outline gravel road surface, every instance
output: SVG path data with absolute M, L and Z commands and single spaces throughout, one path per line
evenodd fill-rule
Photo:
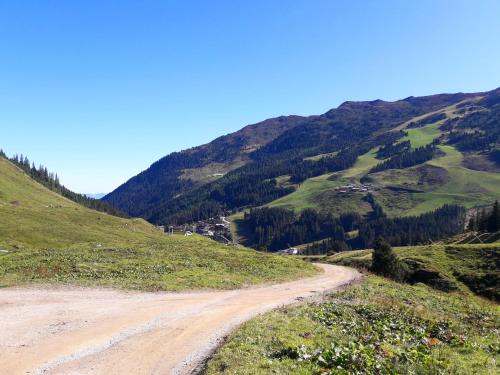
M 104 289 L 58 287 L 46 288 L 14 288 L 0 289 L 0 374 L 189 374 L 197 372 L 204 361 L 217 347 L 226 335 L 243 322 L 256 315 L 277 307 L 297 302 L 343 286 L 360 278 L 360 274 L 352 269 L 338 266 L 317 264 L 325 271 L 316 276 L 287 283 L 227 291 L 211 291 L 176 293 L 156 293 L 128 292 Z

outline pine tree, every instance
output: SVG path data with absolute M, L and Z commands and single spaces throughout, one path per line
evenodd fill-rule
M 499 230 L 500 230 L 500 212 L 498 204 L 498 201 L 495 201 L 493 208 L 487 219 L 487 231 L 491 233 L 495 232 Z
M 482 209 L 479 214 L 478 217 L 477 222 L 477 226 L 479 231 L 486 231 L 487 229 L 488 220 L 488 216 L 485 209 Z
M 470 231 L 477 231 L 477 224 L 476 217 L 474 216 L 472 216 L 469 221 L 467 228 Z
M 375 243 L 373 251 L 373 257 L 371 270 L 375 273 L 398 281 L 405 281 L 407 271 L 405 266 L 399 259 L 389 244 L 380 237 Z
M 32 178 L 39 183 L 50 189 L 75 202 L 96 210 L 109 213 L 116 216 L 127 217 L 127 216 L 105 202 L 89 198 L 83 195 L 74 192 L 61 185 L 57 173 L 49 172 L 47 168 L 41 165 L 37 169 L 34 162 L 30 162 L 27 156 L 15 154 L 13 157 L 8 160 L 27 173 Z M 0 157 L 5 154 L 0 149 Z

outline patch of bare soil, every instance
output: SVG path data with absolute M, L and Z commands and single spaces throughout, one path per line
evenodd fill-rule
M 473 154 L 465 155 L 465 156 L 461 164 L 466 168 L 479 171 L 492 172 L 496 173 L 500 173 L 500 168 L 492 161 L 483 155 Z
M 432 188 L 436 188 L 443 185 L 449 181 L 449 176 L 447 171 L 443 168 L 431 165 L 426 164 L 415 168 L 418 173 L 419 177 L 418 185 L 426 185 Z

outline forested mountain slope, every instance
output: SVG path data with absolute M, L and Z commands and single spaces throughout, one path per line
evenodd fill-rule
M 284 132 L 302 123 L 308 119 L 298 116 L 283 116 L 247 126 L 236 132 L 216 139 L 210 143 L 179 152 L 175 152 L 166 156 L 152 164 L 149 168 L 131 179 L 103 198 L 103 200 L 123 210 L 132 216 L 149 217 L 154 209 L 160 204 L 201 185 L 216 180 L 226 173 L 243 165 L 250 161 L 250 154 L 257 149 L 268 143 Z
M 135 208 L 130 213 L 139 214 L 150 222 L 168 225 L 188 223 L 223 214 L 232 214 L 233 237 L 252 247 L 273 250 L 310 243 L 307 251 L 314 253 L 322 249 L 336 250 L 369 247 L 377 236 L 383 235 L 394 245 L 415 245 L 443 239 L 461 232 L 465 225 L 465 208 L 490 205 L 500 198 L 500 88 L 489 92 L 470 94 L 444 94 L 422 97 L 411 97 L 397 101 L 346 102 L 322 115 L 303 118 L 288 117 L 261 123 L 197 148 L 168 156 L 108 196 L 106 200 L 126 210 L 119 202 L 125 200 Z M 226 170 L 212 178 L 199 178 L 217 164 L 226 162 Z M 174 196 L 154 175 L 168 176 L 168 182 L 179 185 Z M 273 211 L 255 211 L 249 216 L 250 209 L 270 207 Z M 186 160 L 203 167 L 186 169 Z M 267 126 L 274 130 L 264 138 L 262 134 Z M 132 193 L 131 185 L 140 190 L 141 194 Z M 347 217 L 356 217 L 355 221 L 342 222 Z
M 103 199 L 132 215 L 139 215 L 152 222 L 163 223 L 184 223 L 243 208 L 262 205 L 288 195 L 312 178 L 329 173 L 347 170 L 355 165 L 358 160 L 373 149 L 399 142 L 402 138 L 407 137 L 406 127 L 419 127 L 414 122 L 431 115 L 452 105 L 475 102 L 486 94 L 464 94 L 460 93 L 408 98 L 394 102 L 378 100 L 369 102 L 348 102 L 320 116 L 303 117 L 284 117 L 263 122 L 228 136 L 222 137 L 207 145 L 167 156 L 107 196 Z M 208 174 L 217 169 L 217 173 Z
M 377 236 L 383 236 L 393 245 L 405 245 L 426 244 L 462 232 L 467 222 L 463 208 L 487 207 L 500 198 L 500 173 L 498 155 L 500 120 L 499 89 L 412 119 L 394 128 L 391 132 L 402 132 L 401 138 L 374 147 L 358 157 L 354 165 L 346 169 L 310 178 L 298 184 L 292 184 L 290 176 L 280 176 L 278 180 L 281 185 L 295 188 L 292 193 L 267 203 L 271 211 L 262 208 L 252 213 L 247 209 L 232 216 L 234 232 L 238 240 L 256 248 L 278 249 L 290 246 L 305 244 L 304 251 L 313 254 L 345 250 L 348 245 L 357 248 L 369 247 Z M 284 221 L 276 218 L 291 218 Z M 256 222 L 255 217 L 264 218 Z
M 337 215 L 354 209 L 363 215 L 371 209 L 363 199 L 364 194 L 342 191 L 341 186 L 364 183 L 373 185 L 372 193 L 389 216 L 405 216 L 419 214 L 435 209 L 444 204 L 460 204 L 466 207 L 489 204 L 500 197 L 500 169 L 498 148 L 500 125 L 499 115 L 500 107 L 494 100 L 500 94 L 497 90 L 484 95 L 484 99 L 479 98 L 445 107 L 436 113 L 418 117 L 397 127 L 396 130 L 404 132 L 403 137 L 393 143 L 389 142 L 375 147 L 357 158 L 356 163 L 351 167 L 338 172 L 325 174 L 305 181 L 291 194 L 269 203 L 273 207 L 280 207 L 300 211 L 306 208 L 325 210 Z

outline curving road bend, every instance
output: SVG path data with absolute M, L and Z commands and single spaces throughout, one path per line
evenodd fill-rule
M 104 289 L 72 288 L 14 288 L 0 289 L 0 373 L 5 374 L 186 374 L 196 372 L 225 336 L 241 323 L 260 313 L 332 290 L 359 279 L 361 275 L 356 270 L 338 266 L 317 264 L 325 271 L 316 276 L 287 283 L 227 291 L 212 291 L 177 293 L 149 293 L 127 292 Z

